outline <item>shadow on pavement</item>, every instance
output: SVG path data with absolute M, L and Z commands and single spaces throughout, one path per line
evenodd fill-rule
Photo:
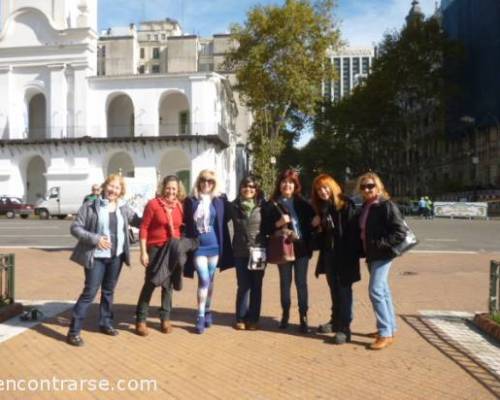
M 500 398 L 500 379 L 481 363 L 444 335 L 437 329 L 427 322 L 428 317 L 423 317 L 419 315 L 401 315 L 401 318 L 411 327 L 424 339 L 444 355 L 455 363 L 476 380 L 486 389 L 498 398 Z

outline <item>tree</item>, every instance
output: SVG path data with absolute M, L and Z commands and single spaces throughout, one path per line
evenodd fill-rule
M 457 94 L 456 86 L 452 85 L 447 77 L 452 68 L 451 60 L 458 59 L 459 50 L 456 44 L 448 40 L 440 28 L 439 22 L 434 18 L 427 19 L 417 18 L 398 32 L 387 34 L 378 48 L 378 55 L 374 62 L 371 73 L 362 85 L 353 90 L 352 95 L 334 104 L 327 102 L 322 105 L 322 112 L 317 114 L 315 138 L 306 152 L 328 144 L 332 150 L 330 159 L 324 167 L 337 174 L 342 174 L 347 165 L 356 174 L 372 169 L 384 175 L 385 180 L 393 182 L 411 182 L 426 166 L 421 155 L 431 153 L 428 149 L 444 132 L 445 112 L 448 99 Z M 345 160 L 345 165 L 339 165 L 338 160 Z M 307 168 L 316 168 L 315 164 Z M 312 162 L 318 164 L 318 159 Z
M 264 189 L 269 191 L 273 184 L 275 173 L 275 165 L 269 162 L 272 155 L 278 159 L 284 147 L 283 133 L 292 118 L 300 117 L 306 119 L 314 115 L 317 103 L 321 98 L 321 82 L 334 77 L 333 67 L 326 61 L 327 51 L 336 49 L 340 45 L 339 33 L 333 16 L 334 0 L 286 0 L 283 6 L 255 6 L 247 14 L 247 21 L 242 25 L 237 24 L 231 27 L 231 34 L 236 46 L 227 53 L 225 61 L 226 68 L 235 71 L 237 83 L 234 88 L 239 91 L 243 103 L 253 112 L 254 120 L 250 134 L 250 140 L 253 145 L 254 172 L 262 177 Z

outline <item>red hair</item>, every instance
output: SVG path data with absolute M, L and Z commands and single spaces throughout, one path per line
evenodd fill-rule
M 346 203 L 344 199 L 340 185 L 329 175 L 325 174 L 319 174 L 314 180 L 312 186 L 312 192 L 311 194 L 312 204 L 315 209 L 317 213 L 319 213 L 321 200 L 317 192 L 322 187 L 328 187 L 330 191 L 331 195 L 330 199 L 334 205 L 337 210 L 342 209 Z
M 296 195 L 300 196 L 301 194 L 302 187 L 300 182 L 299 175 L 298 171 L 291 169 L 287 169 L 281 173 L 276 181 L 275 188 L 272 197 L 275 200 L 279 198 L 281 194 L 280 187 L 282 181 L 287 180 L 294 182 L 294 191 L 293 195 L 296 196 Z

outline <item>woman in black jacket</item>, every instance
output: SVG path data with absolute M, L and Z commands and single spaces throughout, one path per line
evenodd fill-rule
M 261 213 L 263 198 L 257 180 L 251 176 L 242 179 L 239 186 L 239 195 L 229 206 L 229 215 L 233 224 L 234 232 L 232 246 L 237 278 L 236 313 L 236 322 L 234 326 L 236 330 L 256 330 L 260 316 L 262 292 L 262 283 L 264 275 L 264 270 L 252 270 L 248 268 L 250 253 L 250 247 L 262 247 L 261 224 L 262 220 Z
M 356 245 L 359 241 L 359 231 L 357 227 L 357 220 L 355 214 L 355 207 L 352 201 L 343 195 L 339 185 L 329 175 L 323 174 L 315 178 L 312 187 L 312 203 L 317 215 L 313 220 L 313 226 L 318 229 L 317 239 L 319 250 L 319 256 L 316 271 L 316 276 L 325 273 L 330 291 L 332 301 L 331 330 L 337 333 L 333 341 L 337 344 L 342 344 L 351 340 L 350 324 L 352 320 L 352 284 L 360 280 L 359 255 L 359 250 Z
M 295 261 L 279 265 L 280 285 L 280 295 L 282 310 L 282 316 L 280 324 L 280 329 L 287 329 L 289 321 L 289 313 L 291 302 L 290 293 L 292 278 L 292 271 L 294 272 L 298 298 L 300 319 L 300 330 L 304 333 L 308 332 L 307 312 L 308 307 L 307 269 L 309 260 L 312 254 L 311 245 L 312 222 L 314 215 L 314 211 L 311 206 L 301 195 L 301 187 L 298 172 L 290 169 L 280 174 L 277 180 L 275 189 L 270 201 L 266 205 L 263 229 L 266 236 L 272 236 L 276 231 L 286 228 L 290 230 L 294 239 Z
M 393 251 L 393 247 L 398 245 L 405 239 L 406 229 L 400 212 L 396 205 L 391 201 L 379 176 L 372 172 L 368 172 L 358 178 L 357 189 L 363 197 L 364 202 L 359 221 L 362 244 L 368 267 L 370 273 L 369 292 L 377 323 L 376 341 L 369 347 L 374 350 L 380 350 L 392 344 L 396 325 L 394 309 L 388 278 L 392 261 L 397 254 Z

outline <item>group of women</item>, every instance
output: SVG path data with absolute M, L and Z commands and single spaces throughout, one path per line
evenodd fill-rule
M 177 176 L 167 176 L 162 181 L 156 197 L 148 202 L 141 220 L 124 202 L 125 182 L 120 175 L 110 175 L 103 184 L 101 197 L 83 204 L 71 228 L 71 232 L 79 241 L 72 254 L 73 260 L 85 267 L 85 282 L 83 291 L 74 307 L 67 342 L 76 346 L 84 345 L 80 333 L 87 310 L 100 287 L 101 293 L 99 327 L 104 334 L 115 336 L 119 333 L 113 326 L 112 302 L 114 289 L 123 263 L 130 264 L 129 224 L 140 228 L 140 260 L 145 269 L 145 280 L 137 303 L 135 332 L 142 337 L 148 335 L 147 321 L 149 304 L 158 282 L 155 277 L 164 262 L 179 265 L 168 265 L 161 285 L 160 330 L 164 333 L 172 333 L 171 314 L 173 287 L 178 284 L 171 269 L 181 267 L 185 277 L 198 277 L 196 332 L 201 334 L 214 323 L 211 307 L 216 271 L 235 267 L 237 280 L 235 330 L 257 330 L 260 317 L 264 269 L 249 269 L 249 258 L 254 248 L 265 248 L 272 236 L 286 230 L 293 242 L 294 260 L 278 265 L 282 313 L 279 328 L 289 328 L 292 277 L 297 290 L 300 332 L 309 333 L 307 271 L 313 250 L 320 250 L 315 275 L 326 274 L 332 305 L 331 321 L 319 327 L 324 331 L 335 332 L 334 343 L 341 344 L 351 341 L 350 327 L 353 316 L 353 283 L 360 280 L 360 258 L 365 257 L 370 275 L 369 293 L 377 323 L 377 331 L 371 335 L 376 339 L 369 347 L 379 351 L 392 343 L 396 329 L 395 315 L 388 279 L 391 263 L 397 253 L 392 249 L 405 239 L 406 228 L 398 208 L 391 202 L 382 182 L 375 173 L 369 172 L 358 178 L 357 189 L 365 202 L 359 211 L 330 175 L 323 174 L 314 178 L 310 203 L 303 197 L 299 174 L 293 170 L 286 170 L 279 175 L 272 195 L 266 202 L 257 179 L 249 176 L 240 181 L 238 197 L 230 203 L 219 190 L 217 178 L 213 171 L 203 169 L 198 176 L 191 194 L 188 198 Z M 196 246 L 181 246 L 183 240 L 191 240 Z M 230 221 L 233 227 L 232 241 L 228 227 Z M 166 257 L 164 249 L 169 247 L 170 251 Z

